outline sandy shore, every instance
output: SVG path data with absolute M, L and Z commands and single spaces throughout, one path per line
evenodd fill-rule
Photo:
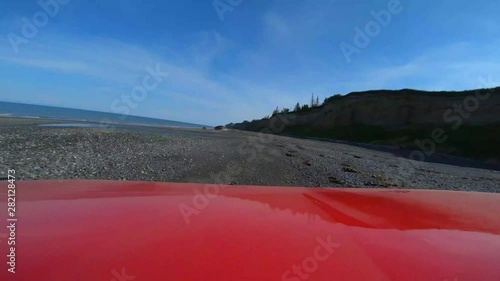
M 15 169 L 20 179 L 96 179 L 148 181 L 194 182 L 229 184 L 326 187 L 412 188 L 500 192 L 500 171 L 436 163 L 426 163 L 411 161 L 392 152 L 354 145 L 260 134 L 233 130 L 223 131 L 192 129 L 174 129 L 135 127 L 123 129 L 38 127 L 37 123 L 47 121 L 0 118 L 0 176 L 10 169 Z M 452 158 L 446 162 L 454 163 Z

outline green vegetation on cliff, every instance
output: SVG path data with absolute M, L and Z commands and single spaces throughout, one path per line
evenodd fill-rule
M 500 86 L 499 88 L 449 92 L 432 92 L 407 89 L 394 91 L 386 90 L 356 92 L 345 95 L 335 95 L 325 99 L 322 105 L 318 103 L 319 97 L 311 96 L 311 104 L 301 106 L 297 103 L 292 112 L 286 108 L 280 111 L 277 107 L 272 117 L 236 124 L 230 124 L 230 128 L 253 131 L 270 131 L 271 125 L 277 122 L 284 124 L 275 133 L 302 136 L 344 140 L 376 144 L 395 145 L 403 148 L 424 150 L 435 145 L 435 151 L 450 154 L 482 159 L 500 160 L 500 154 L 500 98 Z M 437 133 L 441 134 L 439 140 L 447 139 L 436 143 L 433 139 Z

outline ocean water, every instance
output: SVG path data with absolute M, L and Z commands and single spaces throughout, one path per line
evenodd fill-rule
M 204 125 L 190 123 L 159 119 L 135 116 L 101 112 L 86 110 L 72 109 L 48 106 L 33 105 L 7 102 L 0 102 L 0 117 L 17 117 L 38 118 L 42 119 L 71 121 L 88 122 L 98 122 L 135 125 L 172 127 L 189 128 L 202 128 Z

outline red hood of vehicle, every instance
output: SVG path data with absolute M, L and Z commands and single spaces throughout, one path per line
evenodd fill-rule
M 1 280 L 45 280 L 56 281 L 79 280 L 128 281 L 179 280 L 374 280 L 500 280 L 500 194 L 435 191 L 354 189 L 330 189 L 230 186 L 194 184 L 95 181 L 38 181 L 16 183 L 16 274 L 8 273 L 6 264 L 8 252 L 6 228 L 0 227 Z M 7 182 L 0 184 L 2 224 L 7 224 Z

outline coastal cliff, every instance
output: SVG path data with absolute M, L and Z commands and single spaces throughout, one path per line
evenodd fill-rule
M 402 148 L 426 150 L 430 150 L 429 140 L 434 142 L 435 150 L 444 153 L 496 161 L 500 158 L 500 103 L 500 87 L 496 88 L 457 92 L 430 92 L 406 89 L 395 91 L 385 90 L 350 93 L 344 96 L 329 97 L 322 105 L 303 111 L 275 114 L 270 118 L 234 124 L 227 124 L 228 128 L 252 131 L 258 131 L 301 136 L 329 138 L 376 144 L 396 145 Z

